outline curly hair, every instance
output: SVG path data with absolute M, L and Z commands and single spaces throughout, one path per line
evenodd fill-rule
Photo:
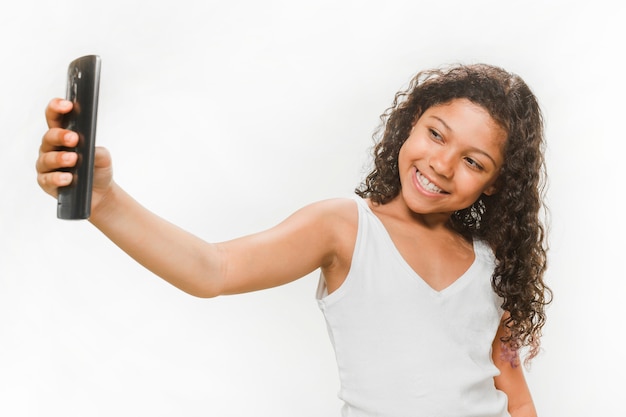
M 541 332 L 545 322 L 545 308 L 552 298 L 551 290 L 545 285 L 543 278 L 547 263 L 546 230 L 541 218 L 546 178 L 544 151 L 543 119 L 536 97 L 521 78 L 498 67 L 484 64 L 474 64 L 420 71 L 411 81 L 406 89 L 397 93 L 391 106 L 381 115 L 381 125 L 373 136 L 377 143 L 373 148 L 374 168 L 355 191 L 359 196 L 370 199 L 376 204 L 388 203 L 398 195 L 401 187 L 398 166 L 399 151 L 417 120 L 429 107 L 448 103 L 455 99 L 467 99 L 485 109 L 507 133 L 503 166 L 496 183 L 498 191 L 491 196 L 483 195 L 469 207 L 452 214 L 449 225 L 464 237 L 482 239 L 491 246 L 497 259 L 492 281 L 493 290 L 503 299 L 502 308 L 509 314 L 503 324 L 509 329 L 502 341 L 508 351 L 518 352 L 522 348 L 528 349 L 525 361 L 527 365 L 539 353 Z M 518 356 L 514 355 L 513 365 L 517 364 Z

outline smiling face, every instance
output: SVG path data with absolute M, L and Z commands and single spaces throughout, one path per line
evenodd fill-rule
M 491 117 L 486 110 L 466 99 L 455 99 L 448 103 L 428 108 L 417 121 L 399 152 L 398 160 L 401 188 L 399 196 L 411 211 L 418 214 L 439 214 L 446 218 L 456 211 L 469 207 L 483 194 L 490 195 L 497 191 L 494 186 L 503 163 L 503 152 L 507 134 Z

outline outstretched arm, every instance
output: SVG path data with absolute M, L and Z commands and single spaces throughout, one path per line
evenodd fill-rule
M 112 189 L 97 211 L 93 212 L 90 221 L 130 256 L 150 270 L 182 290 L 199 297 L 210 297 L 254 291 L 281 285 L 299 278 L 320 267 L 326 267 L 334 262 L 335 244 L 338 239 L 333 240 L 336 218 L 332 207 L 338 203 L 331 200 L 310 205 L 298 211 L 277 226 L 265 231 L 223 243 L 208 243 L 164 220 L 137 203 L 117 185 L 113 185 Z
M 89 221 L 138 262 L 173 285 L 193 295 L 207 297 L 258 290 L 283 284 L 301 277 L 319 267 L 329 267 L 337 262 L 342 217 L 337 215 L 337 208 L 346 207 L 345 203 L 331 200 L 314 204 L 298 211 L 276 227 L 260 233 L 222 243 L 208 243 L 164 220 L 142 206 L 113 181 L 110 154 L 103 148 L 97 148 L 96 154 L 91 216 Z M 62 116 L 71 110 L 72 103 L 57 99 L 50 102 L 46 114 L 49 129 L 43 137 L 36 166 L 39 185 L 48 193 L 56 197 L 58 187 L 69 184 L 72 176 L 59 169 L 74 166 L 77 160 L 76 153 L 65 150 L 76 145 L 78 138 L 76 134 L 61 127 Z
M 501 342 L 501 338 L 506 335 L 506 329 L 503 319 L 493 343 L 492 352 L 494 364 L 500 369 L 500 375 L 494 378 L 496 388 L 504 392 L 508 397 L 508 411 L 512 417 L 537 417 L 537 413 L 532 399 L 531 394 L 524 377 L 523 368 L 519 360 L 517 352 L 511 352 L 506 345 Z

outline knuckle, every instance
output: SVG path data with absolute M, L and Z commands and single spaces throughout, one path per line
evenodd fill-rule
M 45 189 L 46 188 L 47 188 L 49 184 L 49 180 L 47 175 L 45 174 L 39 174 L 37 177 L 37 181 L 40 187 Z
M 54 160 L 55 167 L 60 167 L 66 165 L 64 157 L 65 152 L 55 152 L 49 157 Z
M 37 171 L 38 172 L 42 172 L 44 169 L 44 162 L 45 154 L 40 154 L 37 159 L 35 164 L 35 168 Z

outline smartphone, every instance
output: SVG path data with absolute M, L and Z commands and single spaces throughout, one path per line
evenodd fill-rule
M 89 55 L 78 58 L 69 64 L 67 76 L 67 87 L 66 98 L 74 103 L 72 111 L 64 117 L 62 126 L 66 129 L 75 131 L 80 138 L 76 147 L 66 149 L 78 153 L 77 165 L 68 171 L 74 175 L 70 185 L 58 189 L 57 215 L 58 219 L 87 219 L 91 213 L 91 200 L 93 180 L 97 114 L 99 92 L 101 60 L 98 55 Z

